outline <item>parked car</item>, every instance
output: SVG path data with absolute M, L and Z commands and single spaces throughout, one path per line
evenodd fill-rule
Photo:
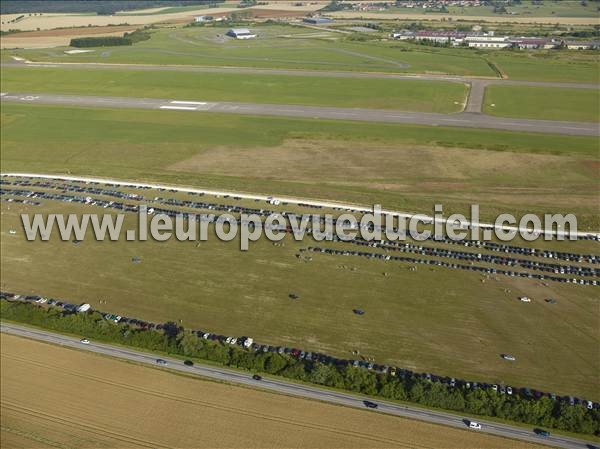
M 515 361 L 516 359 L 513 355 L 507 354 L 503 354 L 501 355 L 504 360 L 511 361 Z

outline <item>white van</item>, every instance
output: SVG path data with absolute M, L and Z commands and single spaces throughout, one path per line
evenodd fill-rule
M 478 423 L 473 421 L 470 421 L 469 424 L 469 428 L 472 429 L 477 430 L 481 430 L 482 427 L 481 424 Z

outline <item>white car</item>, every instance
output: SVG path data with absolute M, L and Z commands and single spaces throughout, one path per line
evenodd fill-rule
M 512 387 L 508 386 L 506 389 L 507 394 L 512 395 L 513 392 Z
M 526 296 L 519 298 L 521 302 L 529 303 L 531 302 L 531 298 L 530 298 Z
M 472 429 L 477 430 L 481 430 L 482 427 L 481 424 L 478 423 L 473 421 L 470 421 L 469 424 L 469 428 Z
M 517 359 L 513 356 L 508 354 L 503 354 L 502 357 L 505 360 L 510 361 L 514 361 Z
M 84 338 L 85 339 L 81 339 L 80 342 L 80 343 L 84 344 L 88 345 L 86 344 L 90 344 L 90 341 L 89 340 Z

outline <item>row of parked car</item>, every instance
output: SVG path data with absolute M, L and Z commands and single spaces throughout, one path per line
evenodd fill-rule
M 600 285 L 600 281 L 587 279 L 570 278 L 532 273 L 520 271 L 520 272 L 493 268 L 482 266 L 459 264 L 431 259 L 424 259 L 400 256 L 371 252 L 342 250 L 319 247 L 310 247 L 300 249 L 301 253 L 303 251 L 339 256 L 354 256 L 387 261 L 395 261 L 436 266 L 440 267 L 473 271 L 487 274 L 500 275 L 558 282 L 594 286 Z
M 431 236 L 430 240 L 448 244 L 470 247 L 483 248 L 490 251 L 517 254 L 568 261 L 585 262 L 593 264 L 600 263 L 600 256 L 596 255 L 535 249 L 500 243 L 475 240 L 466 240 L 456 241 L 447 237 L 437 236 Z M 97 182 L 40 180 L 36 178 L 22 178 L 10 180 L 7 176 L 3 174 L 0 185 L 5 185 L 59 189 L 65 192 L 73 192 L 109 196 L 140 201 L 145 199 L 143 195 L 124 192 L 112 189 L 104 189 L 90 186 L 101 185 Z M 165 204 L 193 208 L 242 213 L 252 213 L 264 216 L 279 212 L 266 209 L 249 208 L 228 204 L 218 204 L 202 202 L 188 201 L 170 198 L 156 197 L 152 200 Z M 133 187 L 126 184 L 119 184 L 105 183 L 104 186 L 116 188 Z M 363 213 L 355 209 L 343 208 L 334 208 L 335 210 L 348 211 L 358 213 Z M 297 204 L 301 206 L 320 210 L 323 207 L 306 204 Z M 579 237 L 583 239 L 600 240 L 600 236 Z M 179 192 L 175 189 L 164 189 L 160 188 L 156 191 Z M 240 201 L 240 197 L 224 195 L 224 198 L 230 198 Z M 202 193 L 188 192 L 191 196 L 203 195 Z M 284 216 L 291 213 L 285 212 L 280 212 Z M 150 186 L 141 189 L 151 190 Z M 267 202 L 274 205 L 273 201 Z M 134 187 L 138 190 L 142 187 Z M 287 205 L 283 201 L 281 205 Z M 385 230 L 385 226 L 380 229 Z
M 471 262 L 476 261 L 501 264 L 511 266 L 520 266 L 535 270 L 540 270 L 560 274 L 574 274 L 586 276 L 599 276 L 598 270 L 587 267 L 564 266 L 555 264 L 548 264 L 520 259 L 502 258 L 489 255 L 452 251 L 446 249 L 432 248 L 417 245 L 394 242 L 369 242 L 362 240 L 354 240 L 349 243 L 367 246 L 378 246 L 385 249 L 390 249 L 422 255 L 452 258 Z M 435 261 L 427 259 L 417 259 L 354 251 L 345 251 L 325 250 L 331 254 L 354 255 L 415 263 L 426 263 L 444 267 L 465 269 L 490 273 L 549 280 L 560 282 L 574 283 L 582 285 L 599 285 L 597 280 L 582 279 L 553 276 L 548 276 L 483 267 L 472 265 L 461 265 L 440 261 Z M 25 196 L 29 198 L 39 198 L 85 204 L 136 212 L 139 206 L 88 197 L 76 196 L 40 191 L 8 190 L 0 189 L 0 196 L 10 195 L 15 196 Z M 174 216 L 181 212 L 175 210 L 152 208 L 153 212 Z M 179 200 L 174 200 L 170 202 L 179 202 Z
M 316 362 L 341 367 L 350 366 L 369 370 L 374 372 L 404 379 L 418 378 L 431 382 L 439 382 L 451 388 L 460 388 L 473 390 L 482 389 L 494 391 L 498 394 L 505 394 L 509 395 L 518 394 L 522 397 L 529 399 L 536 399 L 547 397 L 553 400 L 560 400 L 565 401 L 572 405 L 582 405 L 589 409 L 600 408 L 600 404 L 570 396 L 560 397 L 552 393 L 547 393 L 532 389 L 485 383 L 460 379 L 428 373 L 419 373 L 397 367 L 374 363 L 363 360 L 344 359 L 317 352 L 307 351 L 301 349 L 257 343 L 250 336 L 235 337 L 223 335 L 201 330 L 190 330 L 194 334 L 203 339 L 243 348 L 250 351 L 268 353 L 275 353 L 310 362 Z M 78 309 L 82 310 L 82 306 L 64 301 L 35 295 L 23 295 L 7 292 L 0 292 L 0 300 L 14 300 L 37 303 L 61 308 L 70 313 L 78 313 Z M 101 314 L 107 321 L 135 326 L 141 329 L 152 330 L 162 330 L 166 324 L 148 322 L 140 319 L 121 316 L 106 312 L 95 311 Z M 84 307 L 85 312 L 91 311 L 90 307 Z
M 581 276 L 600 277 L 600 270 L 585 266 L 561 265 L 563 264 L 548 263 L 532 260 L 486 254 L 461 251 L 453 251 L 448 249 L 431 247 L 406 243 L 386 241 L 374 242 L 367 241 L 361 238 L 357 238 L 347 242 L 355 245 L 382 248 L 380 249 L 423 255 L 448 258 L 469 261 L 486 262 L 486 263 L 525 268 L 559 274 L 571 274 Z

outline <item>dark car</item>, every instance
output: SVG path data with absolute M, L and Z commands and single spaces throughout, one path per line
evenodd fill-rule
M 260 375 L 256 374 L 255 373 L 252 377 L 252 379 L 259 381 L 263 379 L 262 378 Z
M 195 364 L 190 360 L 186 360 L 182 363 L 184 363 L 184 365 L 188 366 L 192 366 Z
M 156 359 L 156 363 L 160 365 L 167 365 L 167 362 L 165 360 L 161 359 Z
M 378 408 L 378 404 L 370 401 L 365 400 L 364 402 L 363 400 L 363 404 L 368 408 L 374 409 Z
M 534 433 L 539 436 L 544 437 L 549 437 L 551 433 L 543 429 L 537 428 L 535 430 L 534 428 Z

